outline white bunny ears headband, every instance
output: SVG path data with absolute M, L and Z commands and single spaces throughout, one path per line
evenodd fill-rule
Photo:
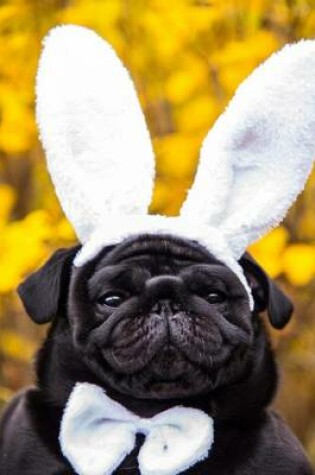
M 281 221 L 290 206 L 304 186 L 310 172 L 315 154 L 315 41 L 303 41 L 286 47 L 272 56 L 243 82 L 228 107 L 209 132 L 203 144 L 196 178 L 178 217 L 152 216 L 147 214 L 151 198 L 154 175 L 154 157 L 147 127 L 130 77 L 111 47 L 95 33 L 85 28 L 71 25 L 54 28 L 46 38 L 37 76 L 37 118 L 50 172 L 65 213 L 73 225 L 83 246 L 73 263 L 79 267 L 92 258 L 106 245 L 119 243 L 124 238 L 139 233 L 170 234 L 196 240 L 235 272 L 247 290 L 252 308 L 252 297 L 242 269 L 237 262 L 248 246 Z

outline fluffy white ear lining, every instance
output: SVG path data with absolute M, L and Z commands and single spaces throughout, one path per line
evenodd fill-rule
M 65 26 L 53 29 L 45 39 L 37 76 L 37 119 L 52 179 L 64 211 L 73 225 L 82 243 L 86 242 L 92 233 L 108 214 L 119 215 L 146 214 L 151 200 L 154 175 L 154 158 L 150 138 L 133 84 L 126 70 L 111 47 L 97 35 L 86 28 L 75 26 Z
M 279 52 L 274 54 L 260 66 L 242 83 L 228 107 L 211 130 L 203 143 L 199 167 L 194 184 L 181 211 L 181 216 L 198 216 L 202 222 L 218 227 L 228 242 L 235 259 L 239 259 L 248 245 L 255 241 L 280 222 L 291 205 L 303 188 L 311 170 L 315 153 L 315 84 L 313 79 L 315 74 L 315 41 L 302 41 L 296 44 L 288 45 Z
M 218 120 L 206 138 L 202 147 L 200 162 L 195 181 L 179 217 L 147 216 L 147 210 L 151 198 L 154 174 L 154 160 L 150 138 L 130 77 L 110 46 L 93 32 L 85 28 L 73 26 L 63 26 L 55 29 L 48 35 L 40 61 L 37 82 L 37 118 L 50 172 L 65 213 L 74 226 L 83 247 L 74 264 L 80 266 L 92 258 L 105 245 L 118 243 L 125 238 L 139 233 L 170 234 L 198 241 L 235 272 L 247 290 L 251 308 L 253 303 L 249 287 L 238 261 L 248 245 L 256 240 L 281 221 L 292 203 L 303 188 L 312 167 L 315 149 L 315 41 L 303 41 L 286 47 L 272 56 L 249 76 L 239 88 L 227 109 Z

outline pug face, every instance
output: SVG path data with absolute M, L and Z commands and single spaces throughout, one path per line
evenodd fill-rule
M 160 400 L 184 398 L 209 393 L 245 380 L 261 359 L 268 345 L 264 327 L 258 314 L 266 309 L 272 325 L 277 329 L 284 327 L 291 317 L 293 308 L 291 302 L 247 253 L 240 261 L 251 289 L 255 305 L 254 312 L 250 311 L 247 293 L 235 274 L 197 243 L 175 237 L 142 235 L 128 239 L 117 245 L 105 248 L 92 260 L 80 267 L 75 267 L 72 262 L 81 246 L 59 250 L 37 271 L 31 275 L 19 286 L 18 291 L 27 312 L 36 323 L 53 322 L 48 338 L 40 353 L 37 368 L 40 384 L 53 390 L 54 385 L 65 396 L 77 381 L 89 381 L 128 396 L 139 398 Z
M 214 258 L 197 244 L 172 238 L 146 237 L 126 241 L 109 252 L 102 253 L 91 263 L 73 270 L 69 292 L 69 319 L 75 344 L 85 362 L 104 383 L 123 393 L 143 398 L 178 398 L 201 394 L 240 376 L 245 370 L 253 335 L 251 318 L 246 291 L 233 272 Z

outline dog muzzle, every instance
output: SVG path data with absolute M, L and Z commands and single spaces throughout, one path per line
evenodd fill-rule
M 213 443 L 213 419 L 199 409 L 177 406 L 163 412 L 151 418 L 141 418 L 107 396 L 100 387 L 86 383 L 78 383 L 74 388 L 68 401 L 62 420 L 59 439 L 63 455 L 67 458 L 78 475 L 110 475 L 118 468 L 125 458 L 136 447 L 136 435 L 141 434 L 145 436 L 145 440 L 139 452 L 138 459 L 139 470 L 142 475 L 175 475 L 188 469 L 207 457 Z

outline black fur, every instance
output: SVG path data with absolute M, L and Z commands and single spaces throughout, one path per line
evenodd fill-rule
M 59 251 L 39 271 L 28 278 L 18 289 L 29 316 L 39 323 L 52 321 L 48 336 L 37 357 L 37 385 L 17 395 L 8 406 L 3 416 L 0 431 L 0 475 L 63 475 L 75 473 L 59 451 L 58 436 L 62 412 L 74 384 L 79 381 L 93 383 L 105 388 L 110 396 L 143 417 L 149 417 L 176 404 L 200 408 L 212 416 L 215 422 L 215 442 L 208 459 L 189 470 L 186 474 L 247 475 L 310 475 L 312 470 L 298 441 L 278 415 L 268 409 L 276 391 L 277 371 L 264 326 L 258 312 L 267 310 L 272 325 L 282 329 L 293 311 L 289 301 L 248 254 L 241 261 L 255 298 L 255 312 L 249 312 L 246 293 L 235 275 L 197 244 L 176 239 L 142 236 L 104 250 L 95 259 L 78 269 L 71 267 L 78 248 Z M 116 310 L 105 307 L 102 295 L 113 289 L 123 295 L 124 301 Z M 120 474 L 138 474 L 135 450 L 115 473 Z M 215 291 L 225 298 L 211 304 L 208 294 Z

